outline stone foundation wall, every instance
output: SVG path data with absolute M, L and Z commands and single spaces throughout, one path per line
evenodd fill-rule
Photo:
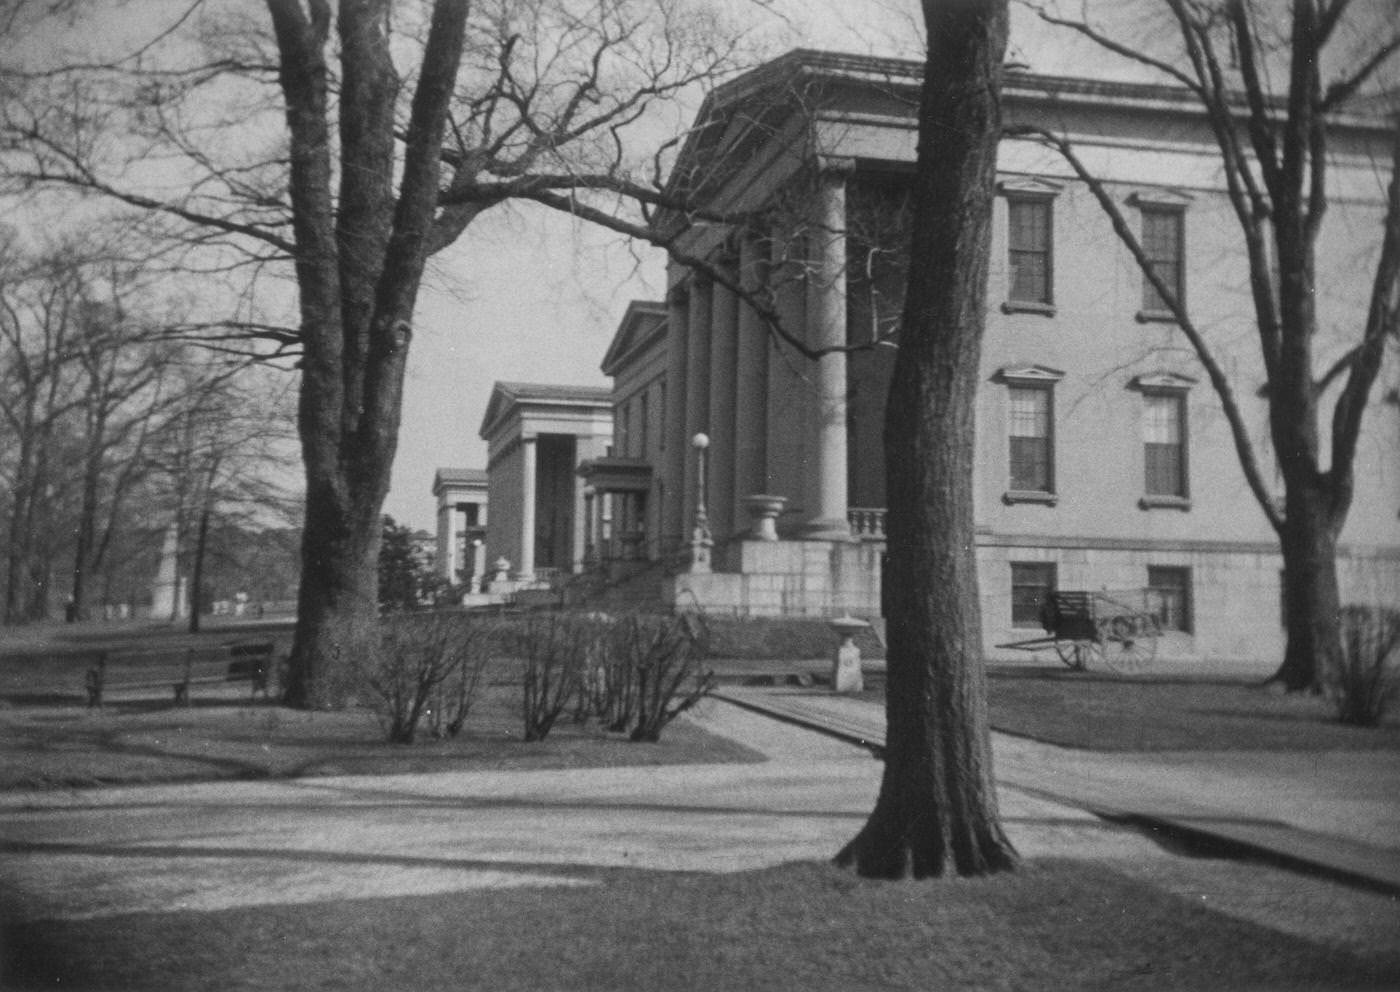
M 1035 656 L 999 645 L 1047 636 L 1039 627 L 1013 627 L 1011 620 L 1011 563 L 1016 562 L 1053 562 L 1060 590 L 1139 591 L 1145 589 L 1149 565 L 1190 569 L 1189 631 L 1166 631 L 1157 643 L 1159 660 L 1189 664 L 1209 660 L 1214 667 L 1266 673 L 1281 660 L 1285 644 L 1281 604 L 1282 556 L 1262 547 L 1056 547 L 992 541 L 978 545 L 984 649 L 990 662 L 1026 662 Z M 867 618 L 880 616 L 880 577 L 883 543 L 777 542 L 744 541 L 732 550 L 727 562 L 733 570 L 694 575 L 684 573 L 662 580 L 662 601 L 672 609 L 701 608 L 716 615 L 834 617 L 845 613 Z M 1339 564 L 1343 603 L 1400 604 L 1400 555 L 1390 549 L 1348 549 Z
M 682 573 L 663 582 L 662 600 L 675 610 L 698 604 L 709 613 L 740 616 L 802 616 L 829 617 L 846 613 L 866 617 L 879 615 L 879 580 L 882 543 L 838 543 L 800 540 L 771 542 L 741 541 L 729 556 L 736 570 L 695 575 Z

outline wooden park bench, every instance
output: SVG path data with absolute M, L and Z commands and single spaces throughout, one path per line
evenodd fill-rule
M 86 674 L 85 682 L 89 708 L 101 708 L 106 693 L 117 691 L 170 688 L 175 702 L 188 705 L 192 686 L 247 682 L 251 684 L 251 695 L 267 694 L 275 644 L 269 641 L 181 649 L 138 652 L 103 652 Z

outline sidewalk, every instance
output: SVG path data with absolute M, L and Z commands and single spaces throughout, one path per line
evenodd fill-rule
M 179 912 L 378 896 L 419 895 L 493 887 L 596 884 L 598 869 L 626 867 L 674 871 L 736 872 L 798 860 L 828 860 L 860 829 L 874 804 L 881 766 L 863 749 L 722 703 L 701 706 L 696 719 L 769 755 L 765 763 L 325 778 L 0 794 L 0 908 L 9 919 L 81 919 L 137 912 Z M 1001 788 L 1001 807 L 1008 832 L 1022 854 L 1133 862 L 1170 857 L 1146 837 L 1082 811 L 1009 786 Z
M 1111 753 L 1076 750 L 993 732 L 994 766 L 1003 794 L 1009 787 L 1112 819 L 1140 823 L 1173 833 L 1211 841 L 1363 883 L 1393 893 L 1400 893 L 1400 764 L 1384 752 L 1277 753 L 1260 751 Z M 719 695 L 738 704 L 877 749 L 884 745 L 884 713 L 880 704 L 817 690 L 794 688 L 724 687 Z
M 737 872 L 799 860 L 827 860 L 858 831 L 874 805 L 881 767 L 865 746 L 883 743 L 880 706 L 819 690 L 724 688 L 726 697 L 829 732 L 823 735 L 716 700 L 694 715 L 710 730 L 742 741 L 769 756 L 767 763 L 320 778 L 0 794 L 0 915 L 10 920 L 83 919 L 137 912 L 164 913 L 523 886 L 598 885 L 599 870 L 625 868 L 672 871 Z M 1357 756 L 1258 754 L 1100 754 L 1068 750 L 997 734 L 995 754 L 1002 824 L 1024 858 L 1078 858 L 1139 869 L 1182 861 L 1148 834 L 1095 814 L 1146 821 L 1176 832 L 1191 831 L 1365 881 L 1387 892 L 1400 891 L 1399 769 L 1356 766 Z

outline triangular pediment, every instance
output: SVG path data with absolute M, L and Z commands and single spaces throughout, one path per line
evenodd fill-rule
M 1057 196 L 1063 189 L 1063 183 L 1037 177 L 1017 176 L 999 180 L 997 184 L 997 192 L 1005 196 L 1027 198 L 1049 198 Z
M 1180 209 L 1185 210 L 1193 201 L 1191 194 L 1179 189 L 1167 187 L 1140 187 L 1132 191 L 1126 201 L 1133 206 Z
M 1060 381 L 1065 375 L 1064 371 L 1040 365 L 1008 366 L 998 370 L 993 377 L 995 381 L 1010 384 L 1041 385 L 1051 385 Z
M 507 390 L 503 389 L 502 383 L 496 381 L 489 399 L 479 432 L 483 438 L 487 437 L 491 429 L 503 415 L 514 398 Z
M 601 365 L 604 375 L 615 376 L 635 353 L 646 345 L 653 335 L 659 331 L 666 321 L 668 310 L 664 302 L 635 300 L 630 303 L 608 348 Z
M 1191 389 L 1198 381 L 1194 378 L 1171 372 L 1157 372 L 1136 376 L 1131 380 L 1130 387 L 1141 390 L 1168 390 L 1183 391 Z

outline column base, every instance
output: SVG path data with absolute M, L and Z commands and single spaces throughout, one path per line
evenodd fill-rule
M 801 524 L 798 534 L 802 539 L 811 540 L 821 540 L 837 542 L 850 542 L 854 540 L 848 520 L 842 518 L 818 518 Z

